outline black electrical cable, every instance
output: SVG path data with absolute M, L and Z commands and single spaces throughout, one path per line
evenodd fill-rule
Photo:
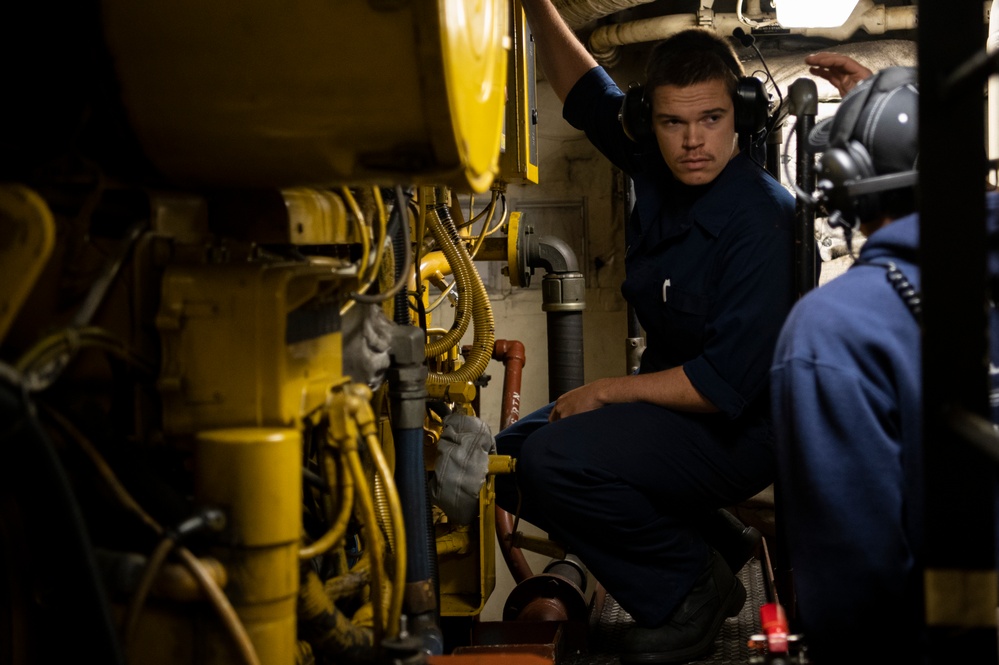
M 4 489 L 27 512 L 41 512 L 24 527 L 37 537 L 29 541 L 33 552 L 40 555 L 32 564 L 45 564 L 47 540 L 53 540 L 52 551 L 58 550 L 59 558 L 46 568 L 50 586 L 61 590 L 59 602 L 48 604 L 42 619 L 48 627 L 58 626 L 64 639 L 47 641 L 30 647 L 60 660 L 72 658 L 84 653 L 101 663 L 125 664 L 106 593 L 101 581 L 93 545 L 68 475 L 49 437 L 39 421 L 35 406 L 22 384 L 19 391 L 11 390 L 9 385 L 0 384 L 0 422 L 11 423 L 0 439 L 0 449 L 5 455 Z
M 396 259 L 395 265 L 396 279 L 408 281 L 409 266 L 403 265 L 399 258 L 405 256 L 406 251 L 413 252 L 409 235 L 408 217 L 405 213 L 410 209 L 405 205 L 399 219 L 405 226 L 394 230 L 392 234 L 394 254 Z M 410 325 L 409 304 L 409 295 L 407 291 L 403 290 L 395 294 L 394 301 L 393 321 L 400 325 Z M 395 206 L 399 207 L 398 200 Z
M 393 298 L 405 286 L 407 279 L 401 276 L 407 274 L 413 261 L 413 255 L 409 238 L 409 225 L 404 218 L 406 207 L 402 187 L 396 185 L 395 190 L 396 203 L 392 215 L 398 214 L 404 237 L 402 243 L 404 251 L 404 268 L 401 272 L 398 280 L 389 290 L 384 293 L 370 295 L 359 293 L 351 293 L 351 298 L 361 303 L 370 304 L 378 304 Z
M 766 62 L 755 42 L 755 37 L 747 33 L 741 28 L 736 27 L 733 31 L 733 35 L 741 42 L 743 46 L 753 49 L 759 58 L 763 66 L 769 81 L 778 95 L 779 102 L 776 110 L 770 115 L 766 124 L 764 133 L 760 140 L 770 134 L 781 119 L 781 115 L 784 105 L 784 98 L 776 81 L 772 75 Z

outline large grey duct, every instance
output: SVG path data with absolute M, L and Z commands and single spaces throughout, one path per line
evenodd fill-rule
M 715 13 L 703 5 L 700 13 L 673 14 L 599 26 L 589 37 L 588 48 L 597 60 L 603 65 L 613 65 L 618 59 L 618 47 L 629 44 L 659 41 L 685 28 L 699 26 L 727 36 L 737 27 L 749 31 L 757 23 L 752 14 L 734 13 Z M 790 34 L 812 37 L 822 37 L 842 42 L 847 40 L 860 30 L 872 35 L 894 31 L 915 29 L 917 22 L 917 12 L 914 6 L 890 7 L 867 0 L 860 0 L 853 13 L 842 26 L 834 28 L 794 28 L 789 30 Z M 770 16 L 767 21 L 772 24 L 774 20 Z
M 654 1 L 655 0 L 553 0 L 553 4 L 569 26 L 574 29 L 578 29 L 590 21 Z

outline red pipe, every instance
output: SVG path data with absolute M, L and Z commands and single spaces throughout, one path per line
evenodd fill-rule
M 526 362 L 525 350 L 524 346 L 520 341 L 512 340 L 496 340 L 494 344 L 493 359 L 503 362 L 505 369 L 503 388 L 503 397 L 500 430 L 504 429 L 519 419 L 520 396 L 522 376 L 522 369 Z
M 493 359 L 502 362 L 505 368 L 501 414 L 501 431 L 519 419 L 520 396 L 523 366 L 526 362 L 525 350 L 522 342 L 514 340 L 495 340 L 494 344 Z M 511 514 L 497 506 L 495 510 L 495 517 L 497 536 L 503 556 L 516 584 L 534 575 L 521 550 L 511 544 L 512 540 L 514 519 Z

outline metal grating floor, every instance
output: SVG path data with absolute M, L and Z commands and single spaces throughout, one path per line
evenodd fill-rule
M 748 662 L 749 652 L 748 641 L 751 636 L 761 632 L 759 609 L 766 601 L 765 585 L 760 562 L 752 558 L 738 574 L 747 591 L 747 600 L 740 614 L 726 620 L 716 641 L 714 651 L 696 662 L 700 665 L 743 665 Z M 590 634 L 589 653 L 577 655 L 565 661 L 565 665 L 619 665 L 620 661 L 617 652 L 617 647 L 626 630 L 633 624 L 632 618 L 608 595 L 600 616 Z

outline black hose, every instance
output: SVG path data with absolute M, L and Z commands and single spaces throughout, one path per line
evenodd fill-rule
M 444 204 L 439 204 L 435 206 L 435 211 L 444 228 L 452 242 L 456 245 L 461 244 L 462 240 L 452 217 L 448 206 Z
M 401 186 L 396 186 L 395 191 L 396 202 L 393 212 L 393 216 L 398 212 L 400 230 L 404 237 L 402 244 L 403 257 L 402 261 L 403 265 L 402 269 L 397 271 L 395 284 L 384 293 L 374 294 L 351 293 L 351 298 L 361 303 L 370 304 L 379 304 L 397 296 L 401 293 L 405 294 L 404 286 L 407 280 L 400 275 L 408 273 L 412 258 L 412 254 L 409 241 L 409 228 L 407 220 L 403 219 L 406 209 Z M 395 220 L 390 220 L 388 228 L 395 226 Z
M 19 509 L 22 524 L 15 526 L 21 544 L 30 549 L 30 561 L 17 573 L 43 603 L 34 598 L 28 631 L 18 637 L 26 639 L 32 662 L 70 662 L 84 652 L 96 662 L 125 664 L 84 517 L 65 469 L 51 441 L 37 420 L 33 403 L 8 385 L 0 383 L 0 421 L 6 425 L 0 435 L 0 448 L 5 456 L 0 466 L 1 503 L 10 502 Z M 6 599 L 1 602 L 17 602 L 17 599 Z
M 554 312 L 550 310 L 547 314 L 547 325 L 549 376 L 549 401 L 553 401 L 566 392 L 584 384 L 583 341 L 583 320 L 581 311 Z
M 395 479 L 399 493 L 400 501 L 404 508 L 405 518 L 407 560 L 406 583 L 430 579 L 429 544 L 429 534 L 427 530 L 426 516 L 427 512 L 422 430 L 393 428 L 397 460 Z
M 408 280 L 410 267 L 404 258 L 411 249 L 407 246 L 410 242 L 406 214 L 408 209 L 401 193 L 401 188 L 397 186 L 395 207 L 398 214 L 399 226 L 392 236 L 395 261 L 395 278 L 398 282 Z M 400 325 L 410 325 L 408 294 L 404 288 L 394 295 L 394 313 L 393 318 L 394 322 Z

